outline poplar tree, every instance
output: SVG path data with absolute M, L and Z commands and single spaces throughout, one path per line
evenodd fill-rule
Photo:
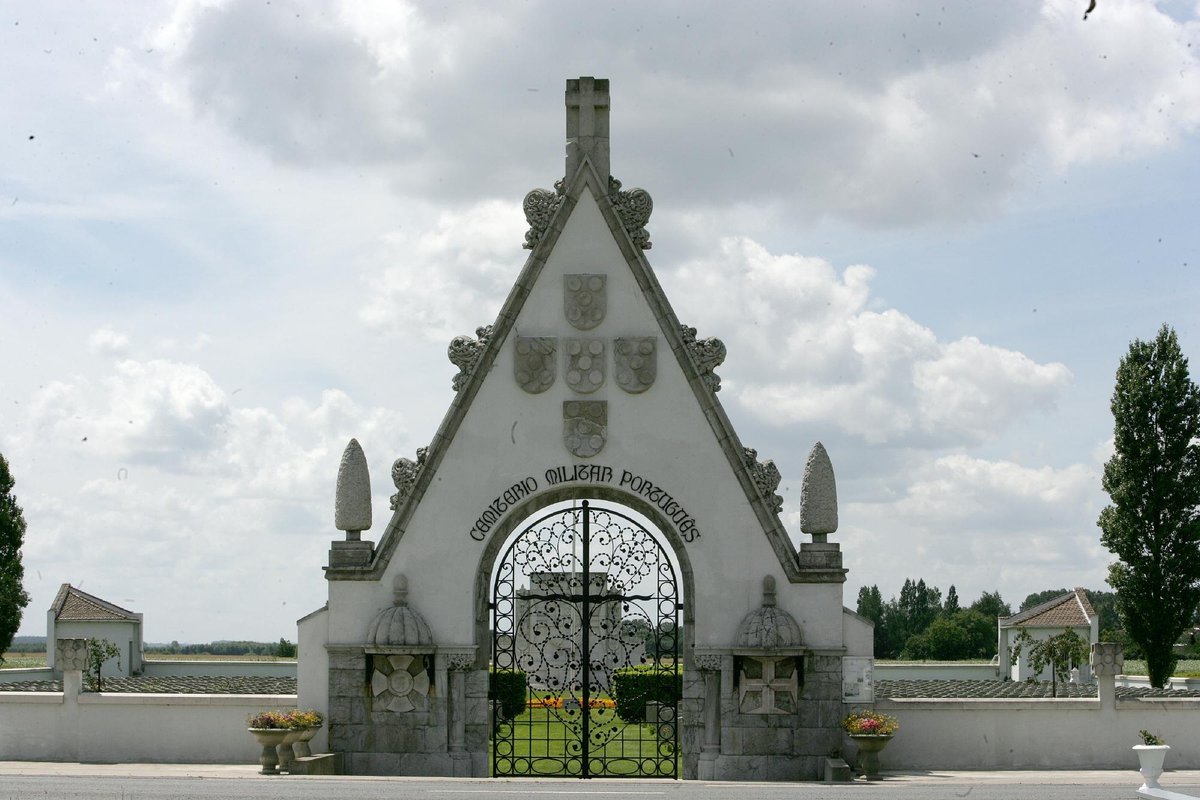
M 1100 514 L 1101 542 L 1120 559 L 1110 566 L 1108 582 L 1115 589 L 1117 610 L 1131 639 L 1143 649 L 1152 686 L 1161 688 L 1172 674 L 1177 660 L 1172 648 L 1200 605 L 1200 391 L 1189 376 L 1188 362 L 1180 350 L 1175 332 L 1164 324 L 1153 342 L 1133 341 L 1118 368 L 1111 407 L 1114 418 L 1114 454 L 1104 467 L 1103 486 L 1112 501 Z
M 0 453 L 0 663 L 4 662 L 1 655 L 7 650 L 20 623 L 24 607 L 29 604 L 29 597 L 23 588 L 23 568 L 21 560 L 21 553 L 26 525 L 22 511 L 11 492 L 15 482 L 11 476 L 6 458 Z

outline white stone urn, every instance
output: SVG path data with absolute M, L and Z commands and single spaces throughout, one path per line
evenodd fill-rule
M 285 729 L 286 736 L 281 740 L 277 746 L 277 750 L 279 771 L 290 773 L 294 770 L 295 754 L 292 746 L 301 739 L 302 735 L 306 729 L 300 728 Z
M 1159 789 L 1158 777 L 1162 774 L 1164 761 L 1167 752 L 1171 749 L 1169 745 L 1137 745 L 1132 748 L 1138 756 L 1140 766 L 1139 770 L 1145 781 L 1141 789 Z

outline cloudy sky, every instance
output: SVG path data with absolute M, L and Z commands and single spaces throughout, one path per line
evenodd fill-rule
M 295 619 L 322 604 L 337 463 L 349 436 L 362 441 L 374 475 L 376 536 L 386 519 L 390 461 L 428 442 L 452 397 L 448 339 L 491 321 L 524 262 L 522 196 L 563 175 L 564 79 L 588 74 L 612 80 L 612 173 L 654 196 L 651 261 L 680 318 L 729 346 L 720 397 L 744 442 L 781 466 L 786 521 L 798 541 L 799 481 L 810 444 L 822 439 L 838 473 L 848 606 L 865 583 L 894 596 L 906 575 L 957 590 L 966 601 L 995 588 L 1016 605 L 1029 592 L 1074 584 L 1103 589 L 1109 555 L 1098 543 L 1099 471 L 1110 450 L 1113 371 L 1129 343 L 1172 323 L 1193 363 L 1200 366 L 1200 189 L 1200 3 L 1103 0 L 1084 22 L 1085 0 L 750 3 L 385 2 L 254 2 L 7 3 L 0 12 L 0 410 L 0 451 L 9 459 L 29 527 L 24 554 L 30 604 L 20 633 L 44 634 L 45 611 L 63 581 L 145 614 L 148 641 L 295 637 Z

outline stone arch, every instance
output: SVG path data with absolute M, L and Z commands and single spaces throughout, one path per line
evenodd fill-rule
M 553 504 L 573 500 L 601 500 L 617 504 L 641 514 L 653 524 L 678 563 L 683 597 L 683 616 L 684 638 L 682 644 L 682 655 L 685 666 L 691 662 L 694 642 L 695 596 L 694 574 L 683 539 L 667 518 L 654 506 L 638 496 L 618 488 L 585 484 L 574 484 L 566 487 L 558 487 L 539 493 L 510 508 L 498 525 L 493 528 L 485 542 L 476 570 L 474 586 L 474 643 L 477 647 L 477 667 L 486 668 L 491 649 L 491 637 L 489 631 L 490 612 L 488 605 L 489 589 L 496 560 L 504 543 L 516 528 L 542 510 Z

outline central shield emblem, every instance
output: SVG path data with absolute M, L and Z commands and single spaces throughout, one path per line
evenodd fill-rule
M 616 338 L 614 346 L 615 381 L 627 393 L 636 394 L 644 392 L 655 382 L 657 368 L 656 361 L 656 337 L 632 337 L 630 338 Z
M 607 304 L 606 275 L 598 274 L 569 274 L 564 276 L 564 311 L 567 319 L 574 328 L 581 330 L 589 330 L 596 327 L 604 320 Z
M 594 456 L 602 450 L 606 442 L 607 434 L 607 401 L 595 401 L 569 400 L 563 402 L 563 438 L 566 449 L 574 455 L 584 458 Z
M 586 394 L 594 392 L 604 384 L 605 376 L 605 343 L 603 339 L 577 338 L 570 338 L 565 341 L 565 347 L 567 352 L 566 381 L 569 387 L 577 393 Z
M 528 393 L 537 394 L 545 391 L 554 383 L 556 371 L 556 339 L 552 337 L 529 337 L 515 336 L 513 364 L 514 377 L 519 386 Z

